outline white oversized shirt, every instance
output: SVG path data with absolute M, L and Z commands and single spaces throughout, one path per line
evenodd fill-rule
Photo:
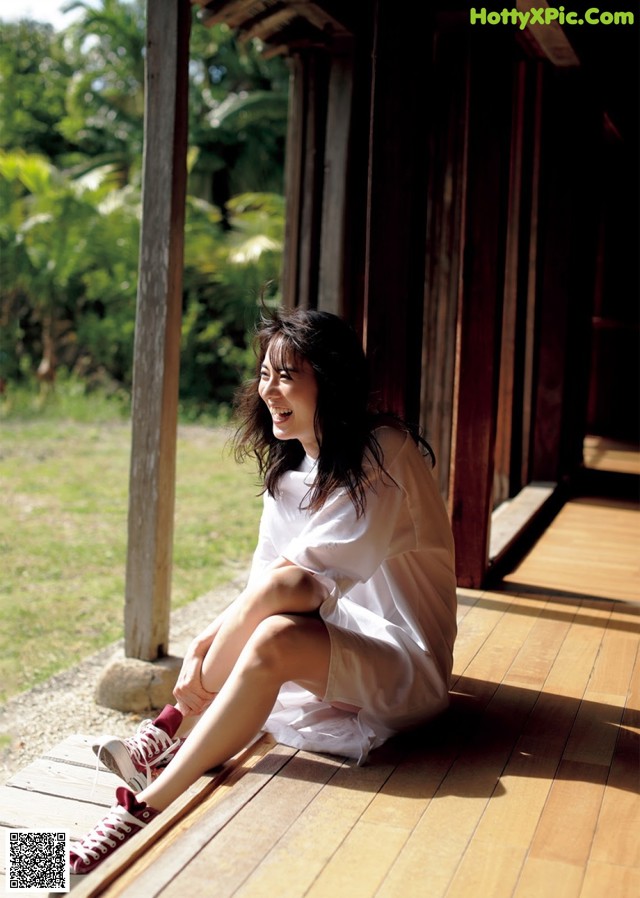
M 456 624 L 456 601 L 453 540 L 448 517 L 429 464 L 409 434 L 386 425 L 375 432 L 383 453 L 385 473 L 372 468 L 371 484 L 366 490 L 366 511 L 360 518 L 345 489 L 335 490 L 318 512 L 304 510 L 315 475 L 315 461 L 307 456 L 298 470 L 287 472 L 280 481 L 277 498 L 265 493 L 259 540 L 253 559 L 250 582 L 280 556 L 321 578 L 330 594 L 319 610 L 331 638 L 331 659 L 327 692 L 321 699 L 293 684 L 285 684 L 265 726 L 280 742 L 312 751 L 326 751 L 355 758 L 362 764 L 371 750 L 383 743 L 390 735 L 428 720 L 447 706 Z

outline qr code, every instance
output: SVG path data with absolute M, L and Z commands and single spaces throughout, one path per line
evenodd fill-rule
M 6 856 L 7 860 L 6 891 L 13 892 L 32 890 L 45 890 L 49 892 L 69 892 L 69 865 L 68 836 L 67 832 L 45 832 L 10 830 L 6 833 Z

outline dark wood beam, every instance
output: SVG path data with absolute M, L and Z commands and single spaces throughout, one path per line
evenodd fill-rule
M 506 214 L 508 194 L 509 148 L 512 89 L 511 51 L 507 36 L 473 32 L 470 41 L 468 140 L 463 276 L 458 321 L 457 402 L 454 426 L 454 442 L 450 503 L 456 548 L 458 581 L 461 586 L 480 588 L 488 568 L 490 524 L 491 516 L 503 294 Z

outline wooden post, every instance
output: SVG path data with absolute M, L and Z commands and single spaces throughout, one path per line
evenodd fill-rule
M 427 202 L 427 231 L 423 322 L 420 423 L 436 457 L 436 473 L 441 494 L 448 500 L 452 444 L 457 316 L 462 264 L 462 237 L 466 164 L 466 117 L 468 86 L 468 50 L 463 32 L 456 22 L 450 24 L 437 20 L 437 32 L 434 38 L 434 78 L 439 86 L 430 99 L 429 112 L 430 133 L 429 180 Z
M 318 308 L 339 315 L 344 315 L 344 284 L 345 258 L 348 242 L 346 231 L 346 223 L 348 199 L 348 171 L 353 83 L 353 53 L 351 44 L 341 47 L 341 52 L 333 55 L 330 61 L 323 191 L 318 286 Z
M 424 29 L 407 29 L 394 4 L 386 0 L 377 2 L 373 54 L 372 95 L 369 158 L 369 193 L 367 215 L 368 240 L 364 276 L 364 326 L 365 346 L 370 362 L 375 398 L 383 409 L 393 411 L 415 422 L 419 416 L 426 218 L 427 166 L 429 97 L 434 88 L 431 68 L 423 58 L 424 48 L 429 45 L 433 24 L 428 21 Z
M 175 470 L 186 174 L 188 61 L 191 8 L 189 0 L 149 0 L 147 7 L 147 38 L 142 226 L 140 244 L 132 406 L 132 451 L 131 455 L 125 614 L 125 656 L 150 661 L 167 654 L 169 629 L 175 478 Z
M 598 181 L 603 164 L 593 149 L 598 147 L 600 120 L 577 70 L 554 71 L 546 86 L 546 97 L 542 142 L 541 215 L 538 267 L 538 336 L 537 375 L 531 449 L 531 477 L 536 480 L 558 481 L 577 472 L 582 459 L 582 446 L 586 428 L 586 405 L 588 374 L 589 325 L 592 308 L 597 236 Z
M 458 324 L 457 402 L 453 446 L 453 461 L 450 500 L 456 549 L 458 581 L 461 586 L 479 588 L 488 568 L 490 524 L 493 479 L 504 274 L 505 232 L 509 165 L 508 158 L 512 83 L 511 54 L 507 41 L 496 36 L 474 32 L 471 41 L 471 60 L 469 89 L 468 152 L 463 279 Z

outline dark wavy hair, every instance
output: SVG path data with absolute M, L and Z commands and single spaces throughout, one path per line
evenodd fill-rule
M 318 388 L 315 422 L 315 433 L 320 448 L 315 481 L 308 497 L 307 508 L 313 511 L 320 509 L 334 488 L 345 487 L 359 515 L 364 513 L 367 478 L 365 458 L 382 468 L 382 452 L 373 432 L 377 417 L 370 409 L 368 364 L 358 336 L 350 326 L 336 315 L 321 311 L 297 309 L 291 312 L 272 312 L 264 314 L 257 328 L 256 342 L 257 374 L 241 388 L 236 397 L 235 408 L 239 423 L 234 442 L 236 458 L 241 461 L 248 457 L 255 457 L 266 492 L 277 497 L 279 480 L 286 471 L 296 469 L 304 457 L 304 449 L 298 440 L 279 440 L 274 436 L 271 415 L 258 394 L 259 373 L 268 347 L 273 368 L 287 371 L 303 358 L 310 364 L 314 372 Z

